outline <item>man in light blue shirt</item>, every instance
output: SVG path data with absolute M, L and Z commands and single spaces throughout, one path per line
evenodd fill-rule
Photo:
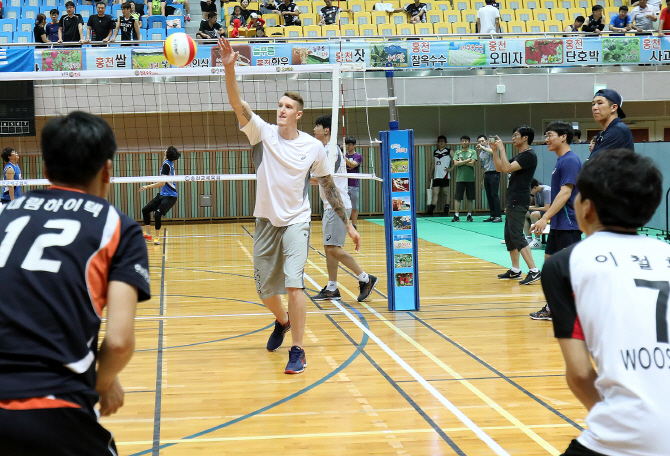
M 632 28 L 632 21 L 628 14 L 628 7 L 624 5 L 619 8 L 619 14 L 613 17 L 610 22 L 610 30 L 616 32 L 623 32 L 619 34 L 612 34 L 609 36 L 623 36 L 624 33 L 630 31 Z

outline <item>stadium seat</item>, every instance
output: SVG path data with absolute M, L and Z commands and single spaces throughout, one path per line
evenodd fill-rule
M 484 0 L 473 0 L 471 3 L 471 7 L 470 9 L 478 10 L 486 5 Z
M 558 7 L 557 2 L 557 0 L 541 0 L 540 3 L 540 7 L 546 9 L 552 9 Z
M 300 14 L 299 17 L 302 26 L 317 25 L 319 21 L 319 18 L 317 14 L 312 13 L 308 13 L 306 14 Z
M 0 19 L 0 31 L 5 32 L 14 33 L 17 29 L 17 20 L 15 19 Z
M 350 25 L 354 24 L 353 17 L 354 16 L 350 13 L 344 12 L 345 13 L 340 13 L 339 18 L 341 26 L 342 25 Z
M 122 13 L 121 4 L 115 4 L 113 5 L 112 6 L 112 12 L 111 16 L 114 18 L 118 18 L 122 16 Z
M 568 18 L 573 21 L 576 17 L 581 15 L 585 18 L 588 17 L 589 13 L 588 15 L 585 10 L 582 8 L 571 8 L 568 12 Z
M 593 0 L 591 6 L 599 5 L 604 7 L 602 8 L 607 8 L 609 5 L 607 1 L 608 0 Z M 589 9 L 590 11 L 590 8 L 586 8 Z
M 442 22 L 443 20 L 443 15 L 441 11 L 439 10 L 434 10 L 427 12 L 427 22 L 431 24 L 434 23 Z
M 93 6 L 89 5 L 80 5 L 76 7 L 76 14 L 80 14 L 82 17 L 84 24 L 85 28 L 88 21 L 88 19 L 91 15 L 95 14 Z
M 355 13 L 361 12 L 365 12 L 365 4 L 363 0 L 349 0 L 348 2 L 349 8 L 347 8 L 351 10 Z
M 171 6 L 176 9 L 175 10 L 173 14 L 173 15 L 178 16 L 184 16 L 184 6 L 180 4 L 172 4 Z
M 41 5 L 41 7 L 58 8 L 60 8 L 61 4 L 62 3 L 58 0 L 42 0 Z
M 430 23 L 421 23 L 417 24 L 414 24 L 415 29 L 415 33 L 418 35 L 428 35 L 433 33 L 432 28 L 432 24 Z
M 224 9 L 224 13 L 227 17 L 228 16 L 232 15 L 234 10 L 235 6 L 240 6 L 240 3 L 238 2 L 228 2 L 230 3 L 226 3 Z
M 341 25 L 341 32 L 342 36 L 357 36 L 358 34 L 358 28 L 359 27 L 354 24 L 349 24 L 345 25 Z
M 325 2 L 322 0 L 315 0 L 314 2 L 313 0 L 312 7 L 313 11 L 316 15 L 324 6 L 325 8 Z M 344 9 L 346 7 L 340 7 Z
M 15 33 L 14 32 L 13 40 L 17 43 L 31 43 L 35 42 L 34 36 L 33 32 L 20 31 Z
M 470 9 L 466 10 L 462 10 L 460 11 L 461 15 L 461 21 L 463 22 L 476 23 L 477 17 L 477 11 L 475 10 Z
M 372 14 L 365 12 L 354 13 L 354 24 L 359 25 L 363 25 L 372 24 L 372 20 L 371 15 Z
M 452 10 L 448 11 L 443 11 L 444 22 L 450 23 L 459 22 L 461 21 L 461 18 L 460 11 L 456 10 Z
M 332 24 L 334 25 L 330 25 L 322 26 L 322 36 L 327 37 L 335 37 L 340 36 L 340 30 L 338 25 Z
M 165 16 L 160 15 L 157 15 L 153 16 L 149 16 L 147 19 L 147 29 L 153 29 L 158 28 L 167 29 L 166 18 Z
M 299 1 L 295 2 L 297 7 L 301 14 L 309 14 L 313 12 L 312 7 L 312 2 L 310 1 L 306 1 L 302 0 L 304 1 Z
M 434 0 L 423 0 L 423 3 L 426 4 L 427 11 L 432 11 L 430 10 L 436 9 L 433 4 L 434 4 Z
M 506 29 L 505 29 L 507 33 L 524 33 L 527 31 L 526 28 L 526 23 L 521 21 L 512 21 L 505 24 Z
M 321 26 L 315 25 L 305 25 L 307 26 L 303 26 L 303 36 L 310 37 L 320 37 L 321 35 Z
M 541 33 L 545 32 L 545 28 L 543 24 L 545 24 L 543 22 L 536 20 L 531 20 L 526 22 L 526 28 L 529 33 Z
M 604 14 L 607 19 L 607 23 L 608 25 L 613 17 L 618 15 L 619 8 L 617 7 L 607 7 L 605 8 L 604 9 Z
M 303 35 L 303 30 L 302 26 L 286 26 L 284 30 L 284 36 L 289 37 L 302 37 Z
M 378 24 L 377 28 L 379 35 L 386 36 L 391 36 L 396 34 L 396 26 L 393 24 Z
M 450 24 L 446 22 L 440 22 L 442 23 L 437 23 L 433 24 L 433 32 L 436 34 L 453 34 L 452 29 L 451 24 Z
M 568 10 L 567 10 L 563 8 L 556 8 L 551 10 L 551 15 L 553 20 L 557 20 L 562 21 L 569 19 Z
M 35 21 L 36 17 L 39 13 L 39 7 L 35 6 L 24 6 L 22 9 L 22 18 L 26 18 Z M 47 16 L 47 22 L 50 22 L 50 18 L 51 17 Z
M 540 8 L 532 10 L 533 14 L 533 19 L 535 20 L 542 21 L 546 21 L 551 19 L 550 11 L 547 9 L 543 8 Z
M 451 27 L 454 34 L 460 34 L 458 35 L 471 33 L 471 24 L 466 22 L 453 22 L 455 23 L 451 23 Z
M 14 33 L 10 32 L 1 31 L 0 34 L 0 44 L 12 43 L 13 41 L 13 34 Z
M 391 15 L 391 17 L 390 22 L 396 25 L 399 24 L 406 23 L 407 21 L 407 14 L 403 12 L 401 13 L 395 13 Z
M 389 14 L 385 11 L 374 11 L 371 13 L 371 17 L 372 23 L 377 25 L 390 23 L 389 22 Z
M 169 28 L 171 29 L 167 29 L 167 33 L 166 36 L 169 36 L 175 33 L 185 33 L 185 28 Z
M 515 20 L 515 15 L 514 10 L 510 9 L 501 9 L 500 12 L 500 21 L 503 22 L 507 22 Z
M 396 28 L 396 34 L 399 35 L 412 35 L 416 34 L 415 28 L 414 24 L 399 24 L 395 26 Z
M 21 8 L 23 5 L 23 0 L 5 0 L 3 3 L 4 8 L 9 7 L 14 7 Z
M 38 8 L 43 5 L 42 4 L 41 0 L 25 0 L 23 4 L 23 7 L 36 7 Z
M 265 31 L 267 36 L 273 36 L 273 34 L 280 34 L 282 37 L 284 34 L 284 28 L 282 27 L 267 27 L 267 22 L 266 25 Z
M 21 18 L 21 8 L 19 7 L 4 7 L 3 10 L 4 10 L 4 14 L 3 16 L 5 19 L 14 20 L 16 21 Z
M 533 9 L 540 8 L 540 4 L 539 0 L 522 0 L 522 5 L 523 9 Z
M 366 24 L 364 25 L 359 25 L 359 36 L 377 36 L 378 34 L 377 26 L 373 24 Z
M 515 10 L 523 8 L 522 7 L 522 1 L 520 0 L 509 0 L 507 4 L 507 8 Z
M 434 9 L 439 9 L 437 10 L 444 11 L 451 10 L 451 3 L 447 1 L 437 1 L 439 2 L 434 2 Z
M 380 2 L 381 0 L 378 1 L 374 0 L 365 0 L 364 3 L 365 7 L 364 12 L 372 12 L 376 10 L 374 8 L 376 3 Z M 337 5 L 337 2 L 334 2 L 334 5 Z
M 627 5 L 628 2 L 627 2 L 623 0 L 610 0 L 610 6 L 618 8 L 621 6 Z
M 583 8 L 588 11 L 591 11 L 591 1 L 589 0 L 576 0 L 576 7 Z
M 565 28 L 569 25 L 573 25 L 574 21 L 569 19 L 568 19 L 564 21 L 555 21 L 557 22 L 561 22 L 561 25 L 562 26 L 561 30 L 565 30 Z
M 180 24 L 180 27 L 177 28 L 184 28 L 185 26 L 184 21 L 184 17 L 182 16 L 175 15 L 171 15 L 166 17 L 166 21 L 170 20 L 175 21 L 173 20 L 178 20 Z M 166 25 L 166 30 L 167 28 L 167 23 Z
M 545 30 L 548 32 L 552 32 L 554 33 L 563 31 L 564 29 L 563 23 L 561 21 L 551 20 L 547 20 L 549 21 L 545 21 L 544 26 L 545 24 Z
M 525 22 L 531 20 L 532 20 L 533 16 L 532 10 L 526 9 L 519 9 L 515 11 L 515 18 L 517 21 L 521 21 Z
M 150 40 L 154 40 L 156 41 L 161 40 L 165 40 L 166 38 L 166 30 L 162 28 L 149 28 L 147 31 L 147 39 Z
M 34 28 L 35 24 L 34 20 L 25 18 L 21 18 L 23 19 L 19 19 L 18 24 L 17 30 L 19 31 L 28 32 L 32 32 Z
M 268 27 L 277 27 L 281 25 L 281 19 L 279 14 L 274 13 L 270 13 L 262 16 L 263 18 L 266 22 L 265 26 Z
M 470 8 L 469 0 L 454 0 L 453 5 L 454 5 L 454 9 L 458 11 L 465 10 Z

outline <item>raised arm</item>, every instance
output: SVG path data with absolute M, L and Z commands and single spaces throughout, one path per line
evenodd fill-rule
M 238 83 L 235 78 L 235 65 L 239 53 L 233 51 L 230 42 L 224 37 L 219 37 L 219 48 L 221 52 L 222 63 L 225 69 L 225 83 L 229 101 L 237 117 L 239 123 L 242 128 L 246 126 L 251 119 L 253 113 L 250 107 L 241 97 Z
M 327 199 L 333 210 L 341 219 L 347 228 L 348 233 L 354 242 L 356 251 L 358 251 L 360 247 L 360 236 L 352 224 L 351 224 L 338 189 L 334 182 L 332 175 L 327 175 L 320 177 L 316 177 L 316 179 L 326 195 Z

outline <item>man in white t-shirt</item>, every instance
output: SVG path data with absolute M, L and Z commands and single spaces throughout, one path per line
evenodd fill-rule
M 587 238 L 556 253 L 546 260 L 542 273 L 542 286 L 552 313 L 554 332 L 565 360 L 567 385 L 589 411 L 585 421 L 588 427 L 565 451 L 564 456 L 668 456 L 670 447 L 670 375 L 670 339 L 668 335 L 670 283 L 670 244 L 637 234 L 638 228 L 645 226 L 654 214 L 663 197 L 663 176 L 652 160 L 629 150 L 615 149 L 605 151 L 586 162 L 579 173 L 576 184 L 579 192 L 575 199 L 576 220 Z
M 311 172 L 325 192 L 328 202 L 346 227 L 358 250 L 361 238 L 349 221 L 340 193 L 334 183 L 325 149 L 320 141 L 297 129 L 297 121 L 302 117 L 303 101 L 298 93 L 288 92 L 279 100 L 277 111 L 277 125 L 271 125 L 260 118 L 241 97 L 239 87 L 235 78 L 235 66 L 238 56 L 226 38 L 219 38 L 219 45 L 226 76 L 225 80 L 228 97 L 242 130 L 254 146 L 254 160 L 257 192 L 254 213 L 256 218 L 253 253 L 254 275 L 259 296 L 264 304 L 276 317 L 275 327 L 267 345 L 268 351 L 276 351 L 282 345 L 285 333 L 291 330 L 292 344 L 285 373 L 292 374 L 303 372 L 307 364 L 303 347 L 306 313 L 303 276 L 309 245 L 311 210 L 308 194 Z M 288 293 L 288 314 L 279 297 Z M 293 324 L 289 323 L 289 313 Z
M 477 28 L 480 34 L 487 34 L 498 33 L 500 30 L 500 14 L 499 9 L 493 6 L 494 0 L 485 0 L 486 5 L 481 8 L 477 11 Z
M 329 280 L 327 285 L 312 299 L 319 300 L 342 299 L 337 284 L 338 266 L 340 262 L 352 271 L 358 277 L 360 294 L 357 299 L 360 303 L 367 299 L 378 282 L 378 277 L 366 273 L 358 264 L 351 254 L 342 248 L 345 244 L 347 231 L 339 216 L 334 212 L 327 198 L 325 190 L 320 186 L 320 196 L 323 202 L 324 208 L 322 223 L 323 241 L 326 257 Z M 334 143 L 330 144 L 331 137 L 332 115 L 322 115 L 315 122 L 314 134 L 315 138 L 321 141 L 327 149 L 327 154 L 335 153 L 334 164 L 334 174 L 347 174 L 344 155 L 338 145 Z M 343 200 L 346 211 L 350 215 L 352 206 L 348 191 L 348 177 L 333 176 L 333 178 Z
M 638 6 L 633 8 L 629 15 L 633 24 L 633 29 L 640 33 L 648 32 L 649 35 L 654 30 L 653 23 L 658 20 L 659 11 L 653 6 L 648 4 L 648 0 L 639 0 Z

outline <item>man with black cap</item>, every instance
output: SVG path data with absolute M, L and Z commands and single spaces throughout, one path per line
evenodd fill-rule
M 592 113 L 595 121 L 599 123 L 604 130 L 595 137 L 595 145 L 589 158 L 590 159 L 594 157 L 604 150 L 615 149 L 625 149 L 634 150 L 634 143 L 632 134 L 628 126 L 623 123 L 621 119 L 626 117 L 621 107 L 623 103 L 623 99 L 615 90 L 609 89 L 602 89 L 596 92 L 592 102 Z

